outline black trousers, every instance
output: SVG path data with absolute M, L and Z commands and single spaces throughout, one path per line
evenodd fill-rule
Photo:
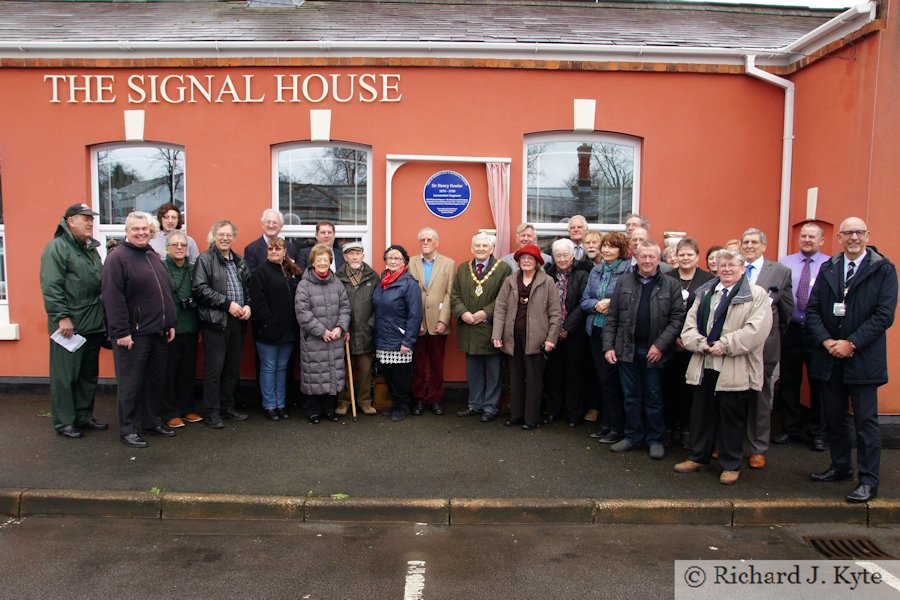
M 335 411 L 337 403 L 337 395 L 306 395 L 306 411 L 308 417 L 319 416 L 325 415 L 329 417 L 333 415 Z
M 602 404 L 602 422 L 613 431 L 620 434 L 624 433 L 625 423 L 624 400 L 617 366 L 607 362 L 602 351 L 602 329 L 594 327 L 590 340 L 591 350 L 600 387 L 600 393 Z
M 775 399 L 775 406 L 781 416 L 782 432 L 793 435 L 800 435 L 805 432 L 814 438 L 825 437 L 825 419 L 823 403 L 821 401 L 821 387 L 820 382 L 809 379 L 810 395 L 810 409 L 803 406 L 800 400 L 804 364 L 809 370 L 813 347 L 806 343 L 806 325 L 792 322 L 786 332 L 782 335 L 781 342 L 780 381 L 779 392 Z
M 744 436 L 746 428 L 747 410 L 749 403 L 756 401 L 757 392 L 752 390 L 732 392 L 715 392 L 719 372 L 711 369 L 705 369 L 702 384 L 698 386 L 693 386 L 694 398 L 691 419 L 691 451 L 688 459 L 701 464 L 709 464 L 716 442 L 717 425 L 719 434 L 719 462 L 723 469 L 733 471 L 739 470 L 742 462 Z
M 543 385 L 543 373 L 545 362 L 543 354 L 525 354 L 525 337 L 516 335 L 514 339 L 514 352 L 510 361 L 510 378 L 511 396 L 510 413 L 513 420 L 522 419 L 527 423 L 532 425 L 537 424 L 540 417 L 540 408 Z
M 586 335 L 577 331 L 565 340 L 560 340 L 553 352 L 549 353 L 546 368 L 544 392 L 547 399 L 547 412 L 554 417 L 559 417 L 564 409 L 568 422 L 579 423 L 584 415 L 583 384 L 585 365 L 589 349 Z
M 132 349 L 127 349 L 113 342 L 113 354 L 118 387 L 117 394 L 119 433 L 123 436 L 141 432 L 141 428 L 153 428 L 161 425 L 160 412 L 165 378 L 168 344 L 166 338 L 161 334 L 132 336 L 133 344 Z
M 183 333 L 176 335 L 168 347 L 165 383 L 165 390 L 162 401 L 162 418 L 167 421 L 174 418 L 184 416 L 194 410 L 193 392 L 196 375 L 197 341 L 197 333 Z
M 663 375 L 663 398 L 666 429 L 671 432 L 680 429 L 684 431 L 690 431 L 690 421 L 693 402 L 693 387 L 686 383 L 685 377 L 692 353 L 685 351 L 676 351 L 664 368 Z
M 246 326 L 245 322 L 228 315 L 225 330 L 218 330 L 206 327 L 202 329 L 205 362 L 203 384 L 203 408 L 205 415 L 219 418 L 221 412 L 231 410 L 234 406 L 234 397 L 240 374 L 243 339 Z
M 406 409 L 409 405 L 411 398 L 412 375 L 413 371 L 412 362 L 408 363 L 394 364 L 380 363 L 379 370 L 387 384 L 389 393 L 395 408 L 401 408 Z
M 844 383 L 843 365 L 839 363 L 834 366 L 831 379 L 821 386 L 822 398 L 825 410 L 832 467 L 843 472 L 852 472 L 852 466 L 849 405 L 854 409 L 852 417 L 856 430 L 858 479 L 860 484 L 879 486 L 880 477 L 881 433 L 879 428 L 877 414 L 877 385 L 853 385 Z

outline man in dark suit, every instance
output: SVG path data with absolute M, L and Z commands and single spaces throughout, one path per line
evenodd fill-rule
M 820 390 L 825 412 L 832 464 L 824 472 L 810 474 L 813 481 L 823 482 L 853 480 L 848 397 L 853 410 L 857 447 L 858 485 L 846 498 L 848 502 L 866 502 L 877 497 L 880 466 L 880 432 L 877 413 L 877 387 L 887 382 L 886 330 L 893 324 L 898 295 L 896 267 L 867 243 L 870 235 L 862 218 L 850 217 L 840 225 L 838 240 L 843 251 L 822 265 L 810 296 L 806 319 L 815 343 L 809 372 L 812 378 L 823 383 Z
M 746 275 L 749 282 L 765 289 L 772 302 L 773 317 L 772 328 L 766 341 L 763 353 L 764 369 L 764 378 L 762 390 L 758 394 L 757 402 L 748 406 L 747 431 L 751 454 L 748 466 L 759 470 L 765 466 L 765 454 L 768 450 L 771 430 L 771 414 L 773 403 L 773 387 L 772 376 L 781 354 L 781 336 L 788 328 L 794 308 L 794 300 L 791 271 L 783 265 L 765 258 L 764 253 L 767 246 L 766 234 L 757 228 L 750 228 L 742 234 L 740 251 L 747 264 Z
M 332 271 L 336 272 L 345 262 L 341 248 L 335 242 L 335 226 L 332 222 L 323 220 L 316 223 L 316 231 L 315 235 L 316 243 L 320 243 L 333 247 L 333 261 L 331 267 Z M 299 267 L 305 271 L 310 266 L 309 261 L 310 247 L 299 249 L 296 261 Z
M 262 230 L 263 235 L 246 246 L 244 250 L 244 260 L 251 273 L 258 266 L 265 263 L 267 259 L 268 244 L 271 239 L 279 237 L 283 227 L 283 218 L 280 212 L 271 208 L 265 210 L 261 217 Z M 287 255 L 295 261 L 297 260 L 297 251 L 294 245 L 289 241 L 285 244 Z

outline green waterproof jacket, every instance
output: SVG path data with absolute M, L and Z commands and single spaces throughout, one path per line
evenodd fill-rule
M 78 241 L 70 231 L 63 218 L 57 228 L 54 239 L 47 244 L 41 256 L 40 281 L 45 307 L 48 317 L 48 332 L 52 334 L 58 329 L 58 321 L 67 317 L 71 319 L 76 332 L 83 335 L 105 332 L 106 328 L 104 312 L 100 297 L 102 264 L 96 249 L 100 243 L 92 238 L 86 243 Z
M 169 274 L 176 310 L 177 321 L 175 327 L 175 334 L 197 333 L 199 329 L 199 324 L 195 300 L 193 303 L 184 301 L 192 298 L 192 292 L 193 264 L 186 259 L 181 268 L 167 256 L 162 260 Z M 192 304 L 191 306 L 185 306 L 185 304 Z
M 360 285 L 354 288 L 350 281 L 350 277 L 348 273 L 349 265 L 346 263 L 337 269 L 336 277 L 343 283 L 348 295 L 351 309 L 350 334 L 349 346 L 351 355 L 365 354 L 374 352 L 374 333 L 375 329 L 374 308 L 372 300 L 375 288 L 380 284 L 380 276 L 367 264 L 363 262 L 363 272 Z

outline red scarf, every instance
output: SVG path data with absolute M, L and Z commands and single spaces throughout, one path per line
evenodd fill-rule
M 313 271 L 319 278 L 324 279 L 322 280 L 327 279 L 330 274 L 330 270 L 325 272 L 324 274 L 320 274 L 317 270 L 313 269 Z
M 382 276 L 381 285 L 384 290 L 391 284 L 401 277 L 407 270 L 407 268 L 405 265 L 393 272 L 386 270 L 384 275 Z

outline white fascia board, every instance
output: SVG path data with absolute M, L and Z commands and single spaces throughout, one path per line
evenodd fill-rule
M 852 7 L 829 21 L 781 49 L 784 52 L 802 56 L 807 56 L 835 41 L 855 32 L 875 19 L 877 6 L 875 2 L 867 2 Z

